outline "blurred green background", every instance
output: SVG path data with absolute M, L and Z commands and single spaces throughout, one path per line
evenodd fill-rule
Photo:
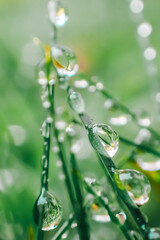
M 37 0 L 0 0 L 0 84 L 1 93 L 0 98 L 1 105 L 0 118 L 1 141 L 0 150 L 1 154 L 0 169 L 0 240 L 10 240 L 29 239 L 29 230 L 31 226 L 36 230 L 32 217 L 32 211 L 33 205 L 39 193 L 40 185 L 40 160 L 42 152 L 42 138 L 39 130 L 44 119 L 45 112 L 41 105 L 40 91 L 35 74 L 35 64 L 37 60 L 34 55 L 35 51 L 31 46 L 33 37 L 39 37 L 43 43 L 50 43 L 50 26 L 47 19 L 46 9 L 47 1 Z M 159 130 L 158 117 L 153 96 L 156 84 L 148 76 L 136 32 L 136 21 L 132 20 L 129 10 L 129 1 L 93 0 L 84 1 L 69 0 L 64 2 L 69 10 L 69 20 L 65 26 L 58 31 L 58 42 L 70 47 L 76 53 L 80 66 L 80 70 L 85 72 L 91 76 L 98 76 L 106 89 L 133 110 L 144 108 L 150 113 L 154 128 Z M 67 196 L 63 180 L 59 179 L 60 170 L 56 165 L 57 156 L 52 152 L 50 171 L 50 188 L 62 204 L 64 220 L 68 218 L 69 204 L 66 200 Z M 153 32 L 150 39 L 152 44 L 159 53 L 160 33 L 160 17 L 159 13 L 160 5 L 160 0 L 145 1 L 144 16 L 146 20 L 152 24 Z M 97 93 L 90 93 L 86 89 L 81 93 L 85 97 L 87 112 L 92 116 L 96 122 L 108 122 L 107 112 L 104 108 L 104 99 Z M 159 185 L 152 182 L 152 188 L 151 199 L 143 209 L 148 216 L 150 225 L 160 227 L 159 207 L 160 201 Z M 119 239 L 123 239 L 117 227 L 110 223 L 106 224 L 92 223 L 93 239 Z M 95 156 L 91 148 L 86 160 L 83 154 L 79 159 L 79 164 L 84 175 L 96 173 L 99 179 L 102 175 L 102 170 L 97 171 L 97 164 Z M 115 127 L 117 132 L 133 140 L 139 130 L 131 124 L 124 127 Z M 57 89 L 56 106 L 66 105 L 66 96 L 62 90 Z M 116 161 L 126 153 L 128 148 L 120 145 L 119 152 Z M 159 65 L 159 54 L 157 54 L 155 65 Z M 50 240 L 53 233 L 45 238 Z

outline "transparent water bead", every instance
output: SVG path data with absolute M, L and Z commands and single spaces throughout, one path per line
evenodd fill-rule
M 138 26 L 137 33 L 138 31 L 138 33 L 141 37 L 146 38 L 152 33 L 152 25 L 150 23 L 144 22 L 142 23 Z
M 106 99 L 104 103 L 104 108 L 110 111 L 112 111 L 116 110 L 118 106 L 116 105 L 114 100 L 112 99 Z
M 56 198 L 51 194 L 47 191 L 43 190 L 41 194 L 37 200 L 34 206 L 33 213 L 34 219 L 36 224 L 44 231 L 48 231 L 53 229 L 57 227 L 60 222 L 62 218 L 62 210 L 60 205 Z
M 119 140 L 118 135 L 111 127 L 104 124 L 95 124 L 92 129 L 89 130 L 89 138 L 92 145 L 100 154 L 104 154 L 104 152 L 108 152 L 106 153 L 111 157 L 113 157 L 116 153 L 118 150 Z M 103 147 L 103 148 L 101 147 L 102 145 Z M 98 140 L 97 138 L 98 136 Z
M 55 125 L 56 129 L 60 130 L 64 130 L 66 127 L 67 123 L 65 121 L 61 120 L 57 121 L 56 120 Z
M 85 104 L 83 99 L 80 93 L 76 92 L 72 92 L 69 94 L 68 101 L 70 106 L 75 112 L 79 114 L 84 112 L 85 110 Z
M 139 205 L 143 205 L 147 202 L 148 202 L 151 189 L 151 187 L 148 178 L 143 174 L 142 173 L 132 169 L 126 169 L 122 170 L 118 170 L 119 177 L 121 181 L 126 189 L 130 197 L 131 197 L 135 204 Z
M 160 240 L 160 228 L 151 228 L 149 233 L 148 236 L 150 240 L 155 239 L 156 240 Z
M 67 22 L 68 18 L 68 10 L 63 6 L 59 0 L 50 0 L 48 3 L 48 16 L 51 23 L 57 25 L 55 26 L 60 27 L 62 26 Z
M 140 0 L 132 0 L 130 4 L 130 9 L 133 13 L 137 14 L 141 13 L 144 7 L 144 3 Z
M 146 48 L 144 52 L 144 56 L 146 60 L 151 61 L 155 59 L 157 55 L 157 53 L 155 49 L 151 47 L 147 47 L 149 48 Z
M 77 61 L 76 57 L 72 50 L 64 46 L 60 45 L 55 45 L 57 46 L 52 47 L 51 52 L 52 50 L 52 54 L 54 66 L 55 66 L 59 75 L 59 76 L 64 77 L 71 77 L 77 73 L 79 67 Z

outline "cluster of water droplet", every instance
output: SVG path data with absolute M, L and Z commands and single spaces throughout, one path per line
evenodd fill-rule
M 61 207 L 59 203 L 55 197 L 47 191 L 43 189 L 42 188 L 42 192 L 38 198 L 34 206 L 33 216 L 34 216 L 35 223 L 44 231 L 48 231 L 53 229 L 57 227 L 61 220 L 62 216 L 62 212 Z

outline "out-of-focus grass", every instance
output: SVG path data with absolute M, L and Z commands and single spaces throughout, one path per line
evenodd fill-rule
M 0 239 L 6 240 L 11 240 L 28 239 L 28 233 L 30 225 L 34 225 L 32 218 L 32 207 L 39 192 L 40 176 L 40 159 L 42 152 L 42 141 L 39 129 L 42 123 L 45 114 L 40 101 L 40 89 L 35 78 L 35 66 L 30 65 L 34 56 L 31 51 L 25 62 L 24 49 L 31 41 L 33 37 L 37 36 L 45 43 L 49 42 L 50 36 L 50 30 L 46 15 L 46 7 L 47 1 L 41 1 L 0 0 L 0 27 L 1 31 L 0 38 L 0 87 L 1 91 L 0 98 L 1 105 L 0 130 L 0 139 L 1 143 L 0 148 L 1 155 L 0 168 Z M 133 109 L 141 107 L 145 108 L 152 114 L 152 118 L 155 122 L 155 111 L 151 96 L 151 83 L 148 78 L 137 40 L 135 27 L 129 15 L 128 2 L 124 0 L 122 1 L 97 0 L 79 1 L 69 0 L 64 2 L 68 6 L 70 18 L 65 27 L 60 29 L 58 35 L 60 43 L 67 45 L 73 49 L 76 53 L 80 64 L 80 68 L 90 75 L 98 75 L 107 89 L 123 101 L 127 105 Z M 156 0 L 154 1 L 145 1 L 145 6 L 144 13 L 146 20 L 152 23 L 153 27 L 153 33 L 151 37 L 152 45 L 159 51 L 160 32 L 159 31 L 159 12 L 160 2 Z M 67 196 L 65 192 L 64 183 L 59 179 L 55 162 L 57 156 L 53 155 L 51 158 L 50 177 L 51 175 L 50 185 L 52 190 L 57 196 L 62 204 L 65 219 L 69 211 L 69 206 L 64 200 Z M 85 91 L 82 93 L 86 100 L 86 107 L 91 116 L 97 121 L 102 122 L 107 122 L 107 114 L 103 107 L 104 100 L 96 93 L 97 102 L 91 93 Z M 157 219 L 159 219 L 157 208 L 159 201 L 159 194 L 154 184 L 150 202 L 145 206 L 144 210 L 149 216 L 151 226 L 159 226 Z M 22 145 L 15 146 L 15 140 L 9 130 L 9 126 L 19 125 L 24 129 L 26 136 L 25 140 Z M 97 164 L 93 153 L 87 161 L 81 160 L 79 162 L 80 166 L 84 173 L 90 172 L 90 163 L 93 167 L 93 172 L 97 172 Z M 106 225 L 102 223 L 102 233 L 108 231 L 113 240 L 118 238 L 114 231 L 115 227 L 111 224 Z M 131 138 L 135 136 L 135 128 L 129 127 L 117 128 L 118 133 L 126 134 L 130 134 Z M 66 100 L 63 91 L 58 91 L 56 103 L 58 107 Z M 119 156 L 123 154 L 127 149 L 120 145 Z M 103 239 L 103 236 L 97 236 L 99 230 L 94 234 L 96 239 Z M 93 229 L 100 229 L 101 224 L 94 224 Z M 100 178 L 102 172 L 100 169 L 97 174 Z M 157 58 L 157 65 L 159 62 L 159 55 Z

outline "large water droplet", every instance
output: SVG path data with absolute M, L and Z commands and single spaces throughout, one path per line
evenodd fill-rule
M 80 93 L 76 92 L 71 92 L 71 95 L 70 93 L 68 99 L 70 107 L 77 113 L 79 114 L 84 112 L 85 110 L 85 104 L 83 99 Z
M 67 22 L 68 18 L 68 10 L 65 8 L 64 7 L 59 0 L 50 0 L 48 3 L 48 15 L 50 22 L 54 24 L 58 27 L 61 27 L 62 26 Z
M 101 154 L 103 154 L 105 150 L 110 157 L 113 157 L 116 153 L 118 149 L 119 141 L 118 135 L 117 134 L 111 127 L 104 124 L 95 124 L 92 129 L 89 129 L 89 138 L 92 145 L 96 150 L 97 151 Z M 97 137 L 99 138 L 100 143 L 100 145 L 99 143 Z M 100 146 L 101 143 L 102 147 L 103 145 L 103 151 L 102 148 Z
M 54 66 L 56 67 L 58 74 L 62 77 L 66 77 L 64 76 L 71 77 L 77 73 L 79 67 L 77 61 L 75 54 L 72 51 L 72 50 L 64 46 L 60 45 L 55 45 L 57 46 L 52 47 L 52 54 Z
M 135 204 L 139 205 L 143 205 L 147 202 L 148 202 L 151 189 L 151 187 L 148 178 L 143 174 L 142 173 L 132 169 L 127 169 L 123 170 L 118 170 L 117 172 L 121 181 L 126 189 L 130 197 L 131 197 Z
M 43 231 L 48 231 L 53 229 L 57 227 L 60 222 L 62 218 L 62 212 L 61 207 L 59 204 L 59 203 L 55 197 L 47 191 L 44 190 L 43 192 L 38 198 L 34 206 L 33 213 L 34 219 L 36 224 L 40 226 Z
M 150 240 L 155 239 L 156 240 L 160 240 L 160 228 L 151 228 L 149 233 L 148 236 Z

